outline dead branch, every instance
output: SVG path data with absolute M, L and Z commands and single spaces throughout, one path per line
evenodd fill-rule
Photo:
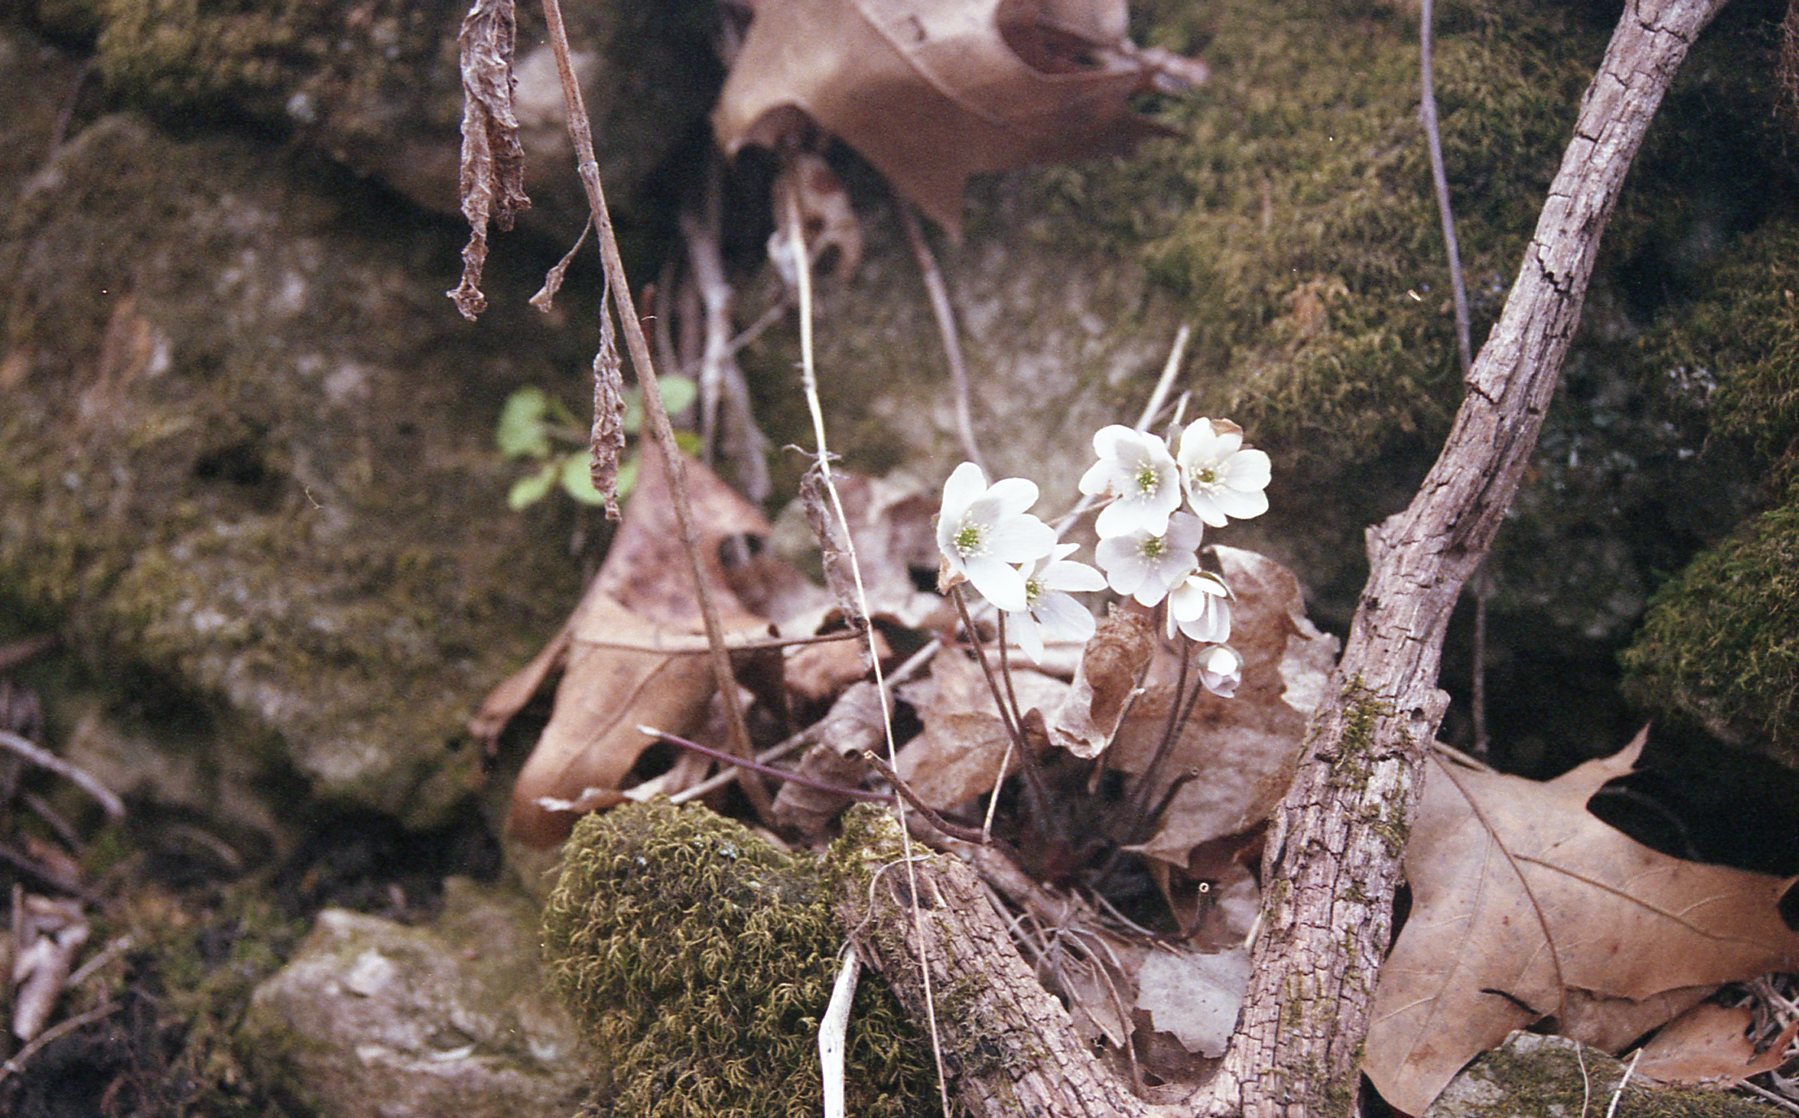
M 628 281 L 604 194 L 592 137 L 592 128 L 574 68 L 559 0 L 543 0 L 543 7 L 564 95 L 569 129 L 577 156 L 578 168 L 599 239 L 608 286 L 634 368 L 641 383 L 645 418 L 667 469 L 686 552 L 690 560 L 700 612 L 711 651 L 712 668 L 725 714 L 732 753 L 745 759 L 754 753 L 737 697 L 737 690 L 716 606 L 707 583 L 682 460 L 661 396 L 647 339 L 632 300 Z M 739 785 L 762 818 L 769 818 L 771 795 L 752 773 L 738 769 Z
M 994 909 L 976 872 L 956 859 L 929 855 L 914 858 L 917 909 L 908 893 L 907 875 L 881 869 L 904 860 L 899 829 L 889 814 L 866 815 L 877 836 L 865 848 L 867 877 L 845 883 L 837 911 L 864 963 L 879 969 L 914 1020 L 923 1020 L 926 995 L 919 964 L 927 960 L 933 990 L 956 1011 L 939 1015 L 945 1066 L 964 1111 L 975 1118 L 1011 1118 L 1023 1114 L 1055 1115 L 1059 1118 L 1134 1118 L 1152 1113 L 1089 1051 L 1062 1005 L 1048 993 L 1014 946 L 1007 920 Z
M 1356 1093 L 1359 1054 L 1378 970 L 1388 944 L 1405 827 L 1415 807 L 1419 772 L 1447 701 L 1436 685 L 1444 634 L 1454 601 L 1488 549 L 1527 466 L 1582 307 L 1599 240 L 1646 129 L 1693 40 L 1725 0 L 1631 0 L 1581 105 L 1574 131 L 1504 311 L 1467 378 L 1468 391 L 1442 452 L 1407 509 L 1368 531 L 1370 574 L 1339 666 L 1336 697 L 1313 717 L 1307 756 L 1271 826 L 1264 863 L 1265 905 L 1245 1011 L 1209 1100 L 1210 1114 L 1259 1117 L 1346 1113 Z
M 0 729 L 0 747 L 71 782 L 96 801 L 110 819 L 119 820 L 125 813 L 124 805 L 120 798 L 90 773 L 11 731 Z

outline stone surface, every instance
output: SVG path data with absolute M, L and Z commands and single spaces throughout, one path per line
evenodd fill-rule
M 535 907 L 521 897 L 453 877 L 447 882 L 444 913 L 432 926 L 415 928 L 338 909 L 325 909 L 292 960 L 254 993 L 239 1039 L 247 1060 L 271 1094 L 325 1118 L 443 1118 L 514 1118 L 521 1114 L 572 1114 L 584 1074 L 577 1032 L 544 984 L 537 944 Z
M 291 0 L 265 5 L 202 5 L 171 0 L 34 0 L 34 14 L 41 24 L 60 33 L 94 37 L 99 74 L 111 93 L 172 122 L 202 118 L 247 120 L 313 148 L 434 211 L 456 213 L 458 131 L 463 109 L 456 34 L 469 5 L 461 0 Z M 570 37 L 610 194 L 627 204 L 702 121 L 720 77 L 710 47 L 712 8 L 666 1 L 649 3 L 586 3 L 565 5 Z M 562 95 L 537 5 L 521 4 L 517 52 L 518 110 L 528 157 L 528 187 L 537 207 L 526 219 L 561 237 L 577 231 L 586 213 L 562 111 Z
M 1783 1113 L 1779 1108 L 1726 1092 L 1655 1088 L 1637 1080 L 1624 1085 L 1614 1111 L 1612 1102 L 1624 1078 L 1625 1063 L 1601 1051 L 1562 1037 L 1514 1032 L 1501 1047 L 1480 1057 L 1452 1081 L 1426 1112 L 1425 1118 L 1512 1118 L 1521 1114 L 1547 1118 L 1580 1118 L 1584 1115 L 1614 1114 L 1621 1118 L 1758 1118 Z
M 0 342 L 0 595 L 66 616 L 68 632 L 115 675 L 128 663 L 202 699 L 220 699 L 252 732 L 212 748 L 261 750 L 266 764 L 300 775 L 321 799 L 431 827 L 464 799 L 474 765 L 462 724 L 482 692 L 528 657 L 573 600 L 578 573 L 566 550 L 570 516 L 553 502 L 522 517 L 505 511 L 504 492 L 514 470 L 492 448 L 492 424 L 507 390 L 584 366 L 576 333 L 497 309 L 477 329 L 461 322 L 442 293 L 453 282 L 459 236 L 237 138 L 175 140 L 130 116 L 110 116 L 85 129 L 37 174 L 6 217 L 0 267 L 12 280 Z

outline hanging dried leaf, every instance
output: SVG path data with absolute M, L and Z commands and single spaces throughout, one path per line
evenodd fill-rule
M 549 847 L 566 837 L 580 811 L 621 802 L 621 783 L 653 739 L 636 729 L 642 724 L 685 736 L 703 722 L 714 685 L 706 656 L 626 649 L 611 646 L 627 642 L 653 646 L 660 642 L 692 643 L 688 632 L 672 630 L 631 612 L 603 593 L 589 592 L 571 622 L 567 667 L 548 723 L 515 783 L 508 822 L 508 833 L 532 846 Z
M 1585 805 L 1604 784 L 1631 771 L 1646 739 L 1641 734 L 1628 748 L 1545 783 L 1455 767 L 1433 756 L 1427 766 L 1421 802 L 1404 858 L 1414 906 L 1380 975 L 1363 1068 L 1388 1102 L 1407 1113 L 1421 1113 L 1467 1061 L 1517 1029 L 1558 1012 L 1572 988 L 1639 1002 L 1674 989 L 1744 979 L 1799 966 L 1799 937 L 1781 921 L 1779 903 L 1794 881 L 1685 861 L 1646 848 L 1588 813 Z
M 1198 75 L 1187 61 L 1139 51 L 1126 38 L 1127 6 L 1118 0 L 760 0 L 741 51 L 733 64 L 712 121 L 720 144 L 732 156 L 746 144 L 773 146 L 795 130 L 795 110 L 856 149 L 932 219 L 951 231 L 959 230 L 963 184 L 972 174 L 1121 153 L 1146 137 L 1167 131 L 1130 110 L 1128 99 L 1135 92 Z
M 590 434 L 590 478 L 596 491 L 603 495 L 606 519 L 620 520 L 618 485 L 619 462 L 625 446 L 624 416 L 626 411 L 621 359 L 617 346 L 610 302 L 610 281 L 601 297 L 601 337 L 593 362 L 593 416 Z
M 1299 755 L 1308 718 L 1325 694 L 1336 655 L 1337 639 L 1317 630 L 1305 616 L 1299 582 L 1289 570 L 1267 557 L 1240 548 L 1212 548 L 1225 579 L 1234 591 L 1232 644 L 1243 657 L 1243 682 L 1232 699 L 1202 694 L 1147 797 L 1153 804 L 1183 772 L 1201 774 L 1177 792 L 1157 831 L 1138 848 L 1144 855 L 1185 868 L 1191 851 L 1205 843 L 1246 832 L 1265 820 L 1286 790 Z M 1150 685 L 1129 711 L 1108 755 L 1108 764 L 1127 773 L 1143 773 L 1165 727 L 1173 699 L 1171 682 L 1179 659 L 1165 647 L 1150 670 Z
M 855 547 L 869 609 L 876 619 L 889 620 L 907 629 L 933 628 L 949 611 L 940 595 L 919 591 L 913 572 L 934 576 L 939 561 L 932 519 L 937 510 L 935 496 L 912 483 L 894 478 L 874 478 L 834 470 L 833 477 Z M 859 613 L 848 552 L 829 497 L 819 476 L 813 482 L 802 482 L 801 507 L 822 549 L 826 580 L 847 624 Z
M 524 156 L 514 104 L 515 83 L 512 66 L 516 30 L 513 0 L 474 0 L 459 32 L 460 64 L 465 98 L 459 183 L 462 212 L 470 225 L 470 238 L 462 253 L 463 270 L 459 286 L 448 294 L 464 317 L 472 322 L 488 305 L 479 284 L 487 255 L 487 233 L 490 220 L 502 230 L 511 230 L 517 214 L 531 206 L 524 189 Z

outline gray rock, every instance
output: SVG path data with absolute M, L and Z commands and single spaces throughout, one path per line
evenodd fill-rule
M 196 5 L 154 0 L 121 0 L 99 8 L 98 62 L 110 87 L 148 112 L 247 117 L 295 138 L 431 210 L 456 213 L 458 132 L 463 106 L 457 39 L 465 1 L 319 0 L 276 7 Z M 571 43 L 609 192 L 624 202 L 646 183 L 682 139 L 702 121 L 718 79 L 710 44 L 714 11 L 708 4 L 594 2 L 564 5 Z M 517 106 L 527 153 L 527 186 L 536 204 L 533 219 L 559 235 L 573 235 L 587 214 L 563 114 L 560 84 L 536 5 L 520 4 L 516 60 Z
M 514 1118 L 518 1115 L 572 1113 L 583 1077 L 582 1052 L 572 1023 L 547 989 L 538 955 L 536 907 L 521 897 L 453 877 L 447 884 L 444 915 L 431 927 L 417 928 L 337 909 L 324 910 L 293 959 L 254 993 L 239 1037 L 246 1060 L 268 1090 L 326 1118 L 443 1118 Z
M 323 800 L 389 814 L 420 828 L 439 823 L 465 797 L 475 761 L 462 729 L 475 701 L 551 633 L 577 591 L 566 501 L 516 516 L 503 503 L 514 467 L 492 450 L 492 426 L 509 389 L 584 367 L 583 342 L 519 307 L 533 277 L 493 275 L 510 293 L 477 329 L 462 323 L 441 293 L 453 284 L 460 236 L 305 172 L 240 139 L 172 140 L 133 117 L 104 118 L 73 140 L 33 178 L 0 230 L 0 272 L 12 278 L 0 338 L 0 595 L 62 613 L 79 645 L 109 665 L 133 662 L 189 694 L 221 700 L 240 733 L 197 748 L 254 753 L 268 768 L 298 773 Z

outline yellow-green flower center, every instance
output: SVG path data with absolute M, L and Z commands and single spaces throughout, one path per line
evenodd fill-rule
M 1210 464 L 1197 468 L 1194 472 L 1195 482 L 1200 485 L 1211 486 L 1217 483 L 1218 477 L 1216 468 Z
M 1027 578 L 1025 585 L 1025 596 L 1027 609 L 1035 605 L 1038 599 L 1043 592 L 1044 588 L 1041 582 L 1035 578 Z
M 1144 540 L 1139 551 L 1145 558 L 1154 559 L 1160 558 L 1167 548 L 1164 537 L 1149 537 Z
M 978 523 L 964 523 L 953 536 L 953 544 L 959 556 L 966 558 L 976 557 L 985 553 L 984 526 Z
M 1138 467 L 1134 479 L 1135 485 L 1139 495 L 1145 497 L 1153 497 L 1159 488 L 1160 482 L 1160 475 L 1153 465 L 1145 463 Z

